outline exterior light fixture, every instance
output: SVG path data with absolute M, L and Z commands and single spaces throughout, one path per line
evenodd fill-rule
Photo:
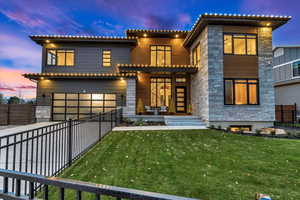
M 266 26 L 270 26 L 271 24 L 272 23 L 267 23 Z
M 41 80 L 44 80 L 44 77 L 40 77 Z
M 48 40 L 45 40 L 46 43 L 50 43 L 50 40 L 46 39 Z
M 177 34 L 176 33 L 175 38 L 178 38 L 179 36 L 179 34 Z
M 147 37 L 147 34 L 145 33 L 144 32 L 143 37 Z

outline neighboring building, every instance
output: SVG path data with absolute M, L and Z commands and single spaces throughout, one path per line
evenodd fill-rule
M 275 99 L 276 105 L 294 105 L 296 102 L 297 110 L 300 110 L 300 46 L 277 46 L 273 51 L 273 61 L 274 79 L 275 95 Z
M 37 35 L 30 38 L 43 47 L 42 56 L 42 73 L 23 75 L 38 82 L 37 95 L 37 117 L 41 120 L 63 120 L 70 117 L 75 118 L 81 117 L 87 114 L 107 111 L 120 106 L 125 107 L 124 116 L 133 119 L 139 117 L 136 113 L 138 101 L 144 104 L 148 113 L 143 118 L 158 112 L 151 112 L 159 107 L 162 115 L 168 115 L 170 105 L 175 104 L 175 113 L 179 115 L 186 115 L 191 111 L 193 115 L 198 116 L 208 125 L 242 127 L 250 129 L 272 126 L 274 119 L 274 94 L 272 74 L 272 31 L 286 23 L 291 17 L 281 16 L 209 14 L 203 14 L 196 22 L 191 31 L 169 30 L 127 30 L 124 38 L 89 36 L 59 36 Z

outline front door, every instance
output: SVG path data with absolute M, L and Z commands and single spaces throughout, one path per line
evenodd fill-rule
M 176 112 L 179 113 L 185 113 L 186 111 L 186 87 L 184 86 L 177 86 L 175 90 L 176 94 L 176 103 L 175 101 L 176 108 Z

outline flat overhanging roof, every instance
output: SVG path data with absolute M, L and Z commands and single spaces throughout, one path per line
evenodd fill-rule
M 291 18 L 291 16 L 266 15 L 257 15 L 235 14 L 226 14 L 210 13 L 206 13 L 204 14 L 199 16 L 197 20 L 193 26 L 191 31 L 189 33 L 185 39 L 184 44 L 184 46 L 189 47 L 203 29 L 208 25 L 222 25 L 241 26 L 245 26 L 266 27 L 270 27 L 274 30 L 279 27 L 288 22 Z
M 135 72 L 139 71 L 146 72 L 180 72 L 193 73 L 197 72 L 198 68 L 197 66 L 191 65 L 163 65 L 157 66 L 141 64 L 117 64 L 121 72 Z
M 124 77 L 130 78 L 134 78 L 136 77 L 136 73 L 27 73 L 22 75 L 25 76 L 23 77 L 30 79 L 37 80 L 45 78 L 51 79 L 64 78 L 71 78 L 90 79 L 116 79 Z

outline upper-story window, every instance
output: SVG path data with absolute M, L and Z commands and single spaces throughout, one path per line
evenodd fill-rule
M 151 65 L 155 66 L 164 65 L 171 65 L 171 46 L 166 46 L 154 45 L 156 46 L 151 46 Z
M 224 54 L 239 55 L 257 55 L 257 36 L 254 34 L 226 34 L 228 33 L 224 34 Z
M 47 65 L 52 66 L 74 66 L 74 50 L 70 50 L 56 49 L 47 49 Z
M 293 77 L 297 77 L 300 76 L 300 61 L 296 61 L 298 62 L 294 62 L 293 65 Z
M 258 105 L 259 103 L 259 93 L 258 80 L 256 79 L 224 79 L 224 84 L 225 90 L 224 99 L 225 105 Z
M 196 45 L 192 52 L 192 55 L 193 65 L 200 65 L 200 42 L 198 45 L 197 43 L 197 47 Z
M 111 50 L 103 50 L 102 53 L 102 63 L 103 67 L 111 67 Z

